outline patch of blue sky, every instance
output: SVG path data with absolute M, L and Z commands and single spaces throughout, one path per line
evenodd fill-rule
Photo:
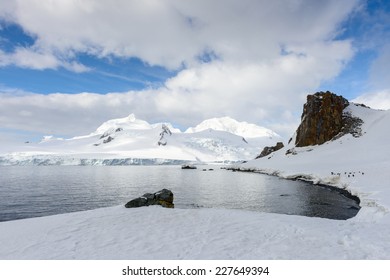
M 177 74 L 177 71 L 171 71 L 159 66 L 151 66 L 137 58 L 123 58 L 115 57 L 99 58 L 95 56 L 83 53 L 78 53 L 72 59 L 73 62 L 77 62 L 89 68 L 90 71 L 79 73 L 72 72 L 62 67 L 55 69 L 36 70 L 10 65 L 0 67 L 0 83 L 3 88 L 14 88 L 22 91 L 40 93 L 46 94 L 56 92 L 70 93 L 91 92 L 104 94 L 110 92 L 123 92 L 133 90 L 140 90 L 148 88 L 156 88 L 162 86 L 167 79 Z M 28 48 L 34 44 L 35 38 L 25 33 L 23 29 L 17 25 L 5 22 L 0 22 L 0 48 L 6 55 L 12 53 L 16 48 L 21 47 Z
M 203 53 L 197 56 L 197 60 L 200 62 L 205 63 L 209 63 L 215 60 L 219 60 L 221 58 L 212 50 L 205 50 Z
M 135 58 L 128 58 L 124 59 L 120 58 L 101 59 L 88 55 L 80 55 L 76 58 L 78 62 L 90 68 L 90 71 L 79 73 L 72 72 L 61 67 L 57 69 L 35 70 L 13 66 L 8 66 L 0 68 L 0 83 L 3 87 L 14 88 L 28 92 L 40 93 L 45 94 L 57 92 L 66 93 L 71 93 L 90 92 L 102 94 L 112 92 L 123 92 L 133 90 L 140 90 L 148 88 L 155 88 L 161 86 L 170 77 L 174 76 L 176 72 L 166 70 L 165 68 L 156 66 L 150 66 Z
M 83 54 L 84 55 L 79 55 L 77 61 L 90 68 L 91 71 L 80 74 L 83 75 L 90 75 L 94 76 L 99 80 L 93 80 L 92 83 L 102 83 L 100 82 L 109 83 L 113 83 L 115 88 L 111 85 L 107 85 L 103 92 L 112 91 L 141 90 L 147 88 L 152 88 L 161 87 L 167 79 L 176 75 L 178 71 L 172 71 L 160 66 L 152 66 L 137 58 L 122 58 L 113 56 L 106 58 L 98 58 L 94 56 Z M 98 90 L 93 92 L 102 92 Z
M 369 73 L 372 60 L 377 56 L 376 52 L 370 50 L 366 50 L 356 54 L 345 66 L 343 70 L 338 76 L 333 79 L 325 81 L 321 84 L 320 89 L 324 91 L 324 90 L 328 90 L 337 94 L 342 95 L 348 99 L 352 99 L 360 95 L 365 93 L 370 90 L 368 80 Z
M 371 0 L 362 2 L 365 8 L 357 10 L 348 17 L 342 24 L 340 28 L 342 30 L 334 40 L 351 40 L 355 53 L 354 57 L 346 64 L 342 72 L 335 78 L 331 80 L 325 81 L 320 86 L 321 90 L 329 90 L 344 96 L 349 99 L 352 99 L 371 90 L 369 81 L 371 65 L 378 56 L 382 46 L 390 41 L 388 37 L 390 34 L 390 25 L 385 23 L 385 17 L 390 24 L 390 1 L 386 0 Z
M 18 25 L 6 22 L 0 20 L 0 49 L 5 52 L 12 52 L 18 47 L 28 47 L 33 45 L 35 41 L 35 38 L 25 33 L 25 31 Z

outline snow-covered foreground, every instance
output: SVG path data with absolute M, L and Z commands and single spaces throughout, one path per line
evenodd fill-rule
M 390 259 L 390 172 L 390 131 L 388 127 L 390 120 L 390 111 L 377 111 L 352 105 L 347 109 L 363 120 L 362 136 L 358 138 L 346 135 L 339 139 L 319 146 L 300 148 L 294 148 L 292 144 L 262 159 L 250 161 L 237 167 L 278 175 L 287 178 L 303 178 L 319 183 L 324 183 L 345 189 L 360 197 L 362 208 L 356 217 L 345 221 L 234 210 L 214 209 L 167 209 L 156 207 L 133 209 L 127 209 L 122 206 L 61 215 L 0 223 L 0 259 L 7 259 Z
M 233 210 L 215 209 L 165 209 L 157 206 L 133 209 L 127 209 L 122 206 L 39 218 L 0 223 L 1 240 L 0 259 L 386 259 L 390 257 L 390 235 L 388 224 L 376 221 L 368 222 L 359 218 L 343 221 Z

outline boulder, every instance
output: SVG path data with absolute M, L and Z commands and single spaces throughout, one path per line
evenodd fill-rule
M 170 208 L 174 208 L 173 199 L 173 194 L 170 190 L 164 189 L 163 189 L 159 191 L 152 194 L 153 193 L 146 193 L 142 196 L 134 199 L 126 203 L 125 206 L 127 208 L 133 208 L 145 206 L 156 205 L 160 205 L 163 207 Z

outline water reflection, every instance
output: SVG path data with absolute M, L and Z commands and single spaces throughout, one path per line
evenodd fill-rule
M 238 209 L 267 212 L 322 217 L 336 219 L 346 219 L 355 215 L 358 211 L 358 203 L 334 191 L 304 182 L 285 180 L 270 176 L 253 173 L 232 172 L 216 168 L 212 171 L 202 171 L 202 168 L 194 170 L 184 170 L 176 166 L 103 166 L 99 167 L 87 166 L 48 166 L 44 167 L 34 166 L 18 167 L 0 167 L 0 221 L 78 211 L 122 204 L 147 192 L 155 192 L 163 188 L 171 189 L 175 196 L 174 202 L 177 208 L 189 208 L 204 207 Z

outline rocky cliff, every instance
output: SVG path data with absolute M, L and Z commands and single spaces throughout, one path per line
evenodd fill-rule
M 299 147 L 322 144 L 334 138 L 344 132 L 347 121 L 347 117 L 344 113 L 344 110 L 349 104 L 348 100 L 328 91 L 326 92 L 318 92 L 312 95 L 307 95 L 307 101 L 304 106 L 301 118 L 301 123 L 297 129 L 295 145 Z
M 334 140 L 348 133 L 355 137 L 360 137 L 362 134 L 361 126 L 363 122 L 360 118 L 354 116 L 346 109 L 350 103 L 344 98 L 328 91 L 326 92 L 318 92 L 312 95 L 307 95 L 307 101 L 304 105 L 303 112 L 301 118 L 301 123 L 296 132 L 296 137 L 295 146 L 299 147 L 315 145 L 319 145 L 331 140 Z M 362 104 L 353 104 L 356 106 L 368 107 Z

